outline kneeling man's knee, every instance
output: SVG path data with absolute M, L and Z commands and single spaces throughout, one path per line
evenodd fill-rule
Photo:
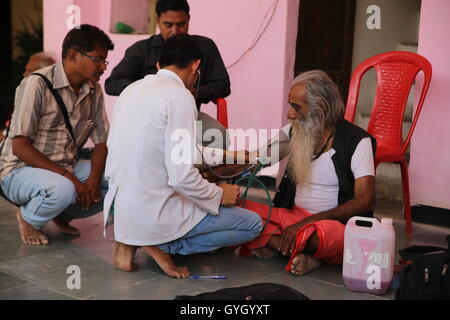
M 254 233 L 255 237 L 259 236 L 260 232 L 261 233 L 263 226 L 262 220 L 261 217 L 257 214 L 252 212 L 250 215 L 251 222 L 250 225 L 250 230 Z
M 76 196 L 76 190 L 74 184 L 70 180 L 63 178 L 65 179 L 59 179 L 53 188 L 52 187 L 49 193 L 49 197 L 59 206 L 57 207 L 65 208 L 75 202 Z

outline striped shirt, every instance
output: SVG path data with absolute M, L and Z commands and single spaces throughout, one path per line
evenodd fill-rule
M 27 165 L 12 153 L 12 138 L 22 136 L 29 138 L 35 148 L 50 160 L 72 172 L 77 159 L 77 149 L 83 146 L 90 137 L 94 144 L 107 142 L 109 124 L 106 114 L 102 89 L 98 83 L 84 83 L 80 89 L 78 97 L 71 87 L 61 61 L 54 65 L 37 71 L 48 78 L 60 95 L 66 106 L 76 140 L 75 144 L 66 126 L 63 115 L 54 97 L 41 77 L 32 75 L 24 78 L 16 90 L 14 111 L 12 117 L 10 131 L 5 143 L 0 159 L 0 181 L 14 169 L 26 166 Z

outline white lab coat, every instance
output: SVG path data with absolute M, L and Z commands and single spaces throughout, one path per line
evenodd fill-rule
M 209 213 L 217 216 L 223 192 L 221 188 L 206 181 L 193 166 L 193 160 L 180 162 L 179 154 L 190 156 L 186 149 L 194 150 L 195 134 L 195 123 L 197 112 L 195 101 L 190 91 L 186 89 L 181 79 L 175 73 L 162 68 L 156 75 L 149 75 L 127 87 L 120 96 L 115 106 L 108 141 L 108 155 L 106 163 L 105 175 L 109 183 L 109 190 L 104 201 L 104 220 L 106 229 L 111 207 L 114 201 L 114 232 L 116 241 L 135 246 L 157 245 L 178 239 L 188 232 Z M 181 153 L 179 135 L 190 136 L 188 147 Z

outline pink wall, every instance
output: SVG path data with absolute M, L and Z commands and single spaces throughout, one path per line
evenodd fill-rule
M 233 0 L 190 0 L 191 16 L 190 33 L 203 35 L 213 38 L 220 50 L 226 66 L 231 65 L 250 47 L 264 22 L 270 21 L 259 41 L 249 53 L 228 70 L 231 80 L 231 95 L 227 98 L 229 107 L 229 128 L 278 128 L 286 122 L 284 118 L 287 108 L 287 92 L 293 77 L 293 70 L 299 0 L 290 1 L 268 0 L 251 1 Z M 67 16 L 66 11 L 67 6 L 73 3 L 81 7 L 81 22 L 93 24 L 108 32 L 115 45 L 115 50 L 109 53 L 110 66 L 101 80 L 102 85 L 114 67 L 122 58 L 125 50 L 136 41 L 147 38 L 149 35 L 121 35 L 109 33 L 111 4 L 110 0 L 95 1 L 89 0 L 44 0 L 44 16 L 45 50 L 52 52 L 59 58 L 63 38 L 68 31 L 66 27 Z M 110 116 L 116 97 L 106 97 L 107 108 Z M 201 109 L 211 114 L 215 114 L 215 106 L 209 105 Z
M 228 97 L 229 107 L 229 122 L 231 128 L 278 128 L 286 122 L 285 115 L 287 108 L 287 95 L 293 76 L 293 71 L 299 0 L 280 1 L 270 0 L 226 0 L 190 0 L 192 18 L 189 33 L 208 36 L 214 39 L 222 54 L 226 66 L 230 66 L 253 43 L 260 27 L 270 18 L 272 4 L 278 5 L 266 30 L 252 50 L 228 70 L 231 78 L 232 94 Z M 448 17 L 450 10 L 450 0 L 422 0 L 419 40 L 419 53 L 431 61 L 433 68 L 433 80 L 411 143 L 410 180 L 412 202 L 446 208 L 450 208 L 450 143 L 447 138 L 450 134 L 450 127 L 447 122 L 450 117 L 450 108 L 448 94 L 450 86 L 450 41 L 448 35 L 450 24 Z M 109 32 L 110 20 L 111 0 L 44 0 L 44 49 L 53 52 L 59 59 L 62 41 L 66 33 L 67 6 L 74 3 L 80 6 L 82 23 L 94 24 Z M 125 50 L 136 41 L 147 38 L 147 35 L 133 36 L 109 34 L 117 48 L 109 54 L 110 67 L 101 81 L 102 85 L 112 69 L 122 58 Z M 106 101 L 110 115 L 116 98 L 107 96 Z M 214 114 L 215 109 L 211 105 L 204 108 L 208 113 Z
M 432 82 L 411 142 L 411 159 L 409 168 L 411 196 L 411 202 L 416 203 L 450 209 L 450 127 L 449 123 L 450 115 L 450 100 L 449 96 L 450 80 L 450 39 L 449 35 L 450 23 L 448 16 L 450 12 L 450 0 L 422 0 L 420 23 L 418 52 L 431 62 L 433 69 Z

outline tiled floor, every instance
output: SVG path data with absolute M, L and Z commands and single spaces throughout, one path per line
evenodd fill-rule
M 228 287 L 240 286 L 262 282 L 273 282 L 287 285 L 298 290 L 311 299 L 360 300 L 393 299 L 395 292 L 391 290 L 382 296 L 353 292 L 345 288 L 339 266 L 324 266 L 302 277 L 296 277 L 282 270 L 287 261 L 284 257 L 275 257 L 265 260 L 261 260 L 254 257 L 236 257 L 230 249 L 223 249 L 215 254 L 200 254 L 189 256 L 175 256 L 176 263 L 187 266 L 193 274 L 213 274 L 228 275 L 228 280 L 183 280 L 171 279 L 163 274 L 153 260 L 146 257 L 142 252 L 138 251 L 136 261 L 140 266 L 139 270 L 131 273 L 122 272 L 113 268 L 111 262 L 113 237 L 110 231 L 104 239 L 102 229 L 102 214 L 72 223 L 82 231 L 81 237 L 71 237 L 60 234 L 51 222 L 44 229 L 51 239 L 51 245 L 39 247 L 23 245 L 16 226 L 15 209 L 1 198 L 0 205 L 0 300 L 5 299 L 136 299 L 169 300 L 178 295 L 192 295 Z M 414 224 L 414 234 L 412 238 L 405 237 L 403 222 L 395 220 L 396 250 L 414 244 L 421 244 L 445 246 L 445 235 L 450 233 L 450 229 Z M 401 214 L 401 205 L 378 203 L 376 211 L 376 217 L 386 216 L 397 217 Z M 67 272 L 67 268 L 72 265 L 79 266 L 81 271 L 81 289 L 69 289 L 67 285 L 70 276 Z M 250 196 L 256 199 L 262 194 L 255 189 Z

